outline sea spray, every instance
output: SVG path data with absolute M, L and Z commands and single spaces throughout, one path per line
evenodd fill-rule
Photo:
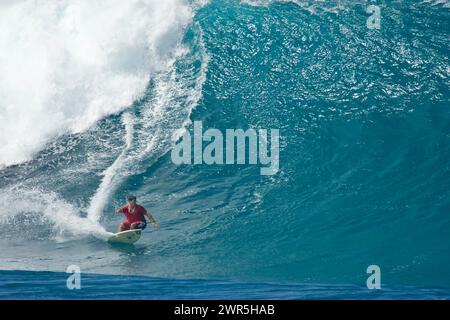
M 25 238 L 42 232 L 40 231 L 51 229 L 51 237 L 58 241 L 62 241 L 90 236 L 105 239 L 111 234 L 104 229 L 101 225 L 90 220 L 83 216 L 82 211 L 72 204 L 59 197 L 56 193 L 34 188 L 35 189 L 17 187 L 7 191 L 1 191 L 0 198 L 1 203 L 8 203 L 8 211 L 3 210 L 0 214 L 0 224 L 14 223 L 15 215 L 24 214 L 26 219 L 38 218 L 32 220 L 32 224 L 26 231 Z M 19 222 L 19 226 L 25 222 Z M 8 229 L 3 232 L 8 233 Z
M 113 163 L 102 173 L 103 177 L 100 185 L 91 200 L 90 205 L 87 211 L 88 215 L 88 218 L 94 222 L 98 222 L 104 208 L 111 194 L 114 193 L 124 175 L 124 172 L 127 172 L 124 166 L 127 162 L 126 159 L 128 150 L 131 148 L 133 140 L 133 116 L 129 113 L 124 113 L 122 116 L 122 121 L 125 127 L 126 134 L 125 135 L 125 145 L 121 153 Z

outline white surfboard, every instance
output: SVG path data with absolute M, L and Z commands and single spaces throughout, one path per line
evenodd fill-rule
M 131 229 L 133 230 L 128 230 L 121 232 L 115 234 L 108 238 L 108 242 L 112 243 L 131 244 L 132 244 L 139 240 L 141 235 L 142 231 L 141 229 Z

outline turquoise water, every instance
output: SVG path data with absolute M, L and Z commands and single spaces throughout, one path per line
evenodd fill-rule
M 76 10 L 90 12 L 95 19 L 82 25 L 72 24 L 78 17 L 70 6 L 50 7 L 29 17 L 38 23 L 52 11 L 63 31 L 57 36 L 67 40 L 75 31 L 74 42 L 47 39 L 47 24 L 27 29 L 13 19 L 30 9 L 23 5 L 3 9 L 8 23 L 24 31 L 18 41 L 8 43 L 11 54 L 0 54 L 0 71 L 8 71 L 6 81 L 0 80 L 0 117 L 2 121 L 0 161 L 0 199 L 4 206 L 0 216 L 0 270 L 0 296 L 7 299 L 19 294 L 10 283 L 23 279 L 19 298 L 33 297 L 35 283 L 48 278 L 50 284 L 39 291 L 41 297 L 73 297 L 59 282 L 68 265 L 78 265 L 92 282 L 108 279 L 125 279 L 123 293 L 142 280 L 169 289 L 159 296 L 143 291 L 142 298 L 182 298 L 187 291 L 205 298 L 448 298 L 450 283 L 450 177 L 449 42 L 450 4 L 446 1 L 377 1 L 381 9 L 380 30 L 366 28 L 368 1 L 236 1 L 186 2 L 173 0 L 161 7 L 153 1 L 143 4 L 112 4 L 107 10 L 84 3 Z M 170 151 L 182 127 L 192 131 L 191 121 L 202 121 L 204 128 L 280 129 L 280 171 L 272 176 L 261 176 L 259 165 L 173 165 Z M 135 247 L 114 247 L 103 241 L 123 218 L 113 213 L 130 192 L 137 195 L 139 202 L 151 211 L 162 227 L 158 229 L 148 228 Z M 21 69 L 24 44 L 34 45 L 44 62 L 39 70 Z M 372 294 L 365 289 L 368 265 L 380 265 L 382 290 Z M 84 291 L 85 297 L 115 298 L 96 286 L 92 291 Z M 221 290 L 197 288 L 202 283 L 221 282 Z M 123 31 L 122 16 L 139 22 Z M 2 46 L 9 35 L 18 30 L 11 27 L 0 34 Z M 152 25 L 152 9 L 165 18 Z M 110 33 L 91 32 L 98 22 Z M 8 83 L 21 80 L 25 82 L 11 90 Z M 236 286 L 246 287 L 246 294 L 238 296 Z M 51 44 L 51 50 L 37 44 Z M 69 51 L 87 45 L 79 52 Z

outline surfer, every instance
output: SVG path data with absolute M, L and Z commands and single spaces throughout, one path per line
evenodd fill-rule
M 145 229 L 147 224 L 145 218 L 146 216 L 155 227 L 159 227 L 159 225 L 150 213 L 143 207 L 137 204 L 136 203 L 136 196 L 130 195 L 128 198 L 128 203 L 117 210 L 116 212 L 125 214 L 127 221 L 123 221 L 118 228 L 118 232 L 120 232 L 132 229 Z

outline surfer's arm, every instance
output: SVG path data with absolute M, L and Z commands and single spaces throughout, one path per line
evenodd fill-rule
M 121 207 L 116 210 L 116 213 L 123 213 L 123 206 Z
M 149 210 L 146 210 L 146 214 L 145 214 L 148 219 L 149 219 L 152 224 L 158 227 L 159 227 L 159 225 L 153 217 L 148 211 Z

